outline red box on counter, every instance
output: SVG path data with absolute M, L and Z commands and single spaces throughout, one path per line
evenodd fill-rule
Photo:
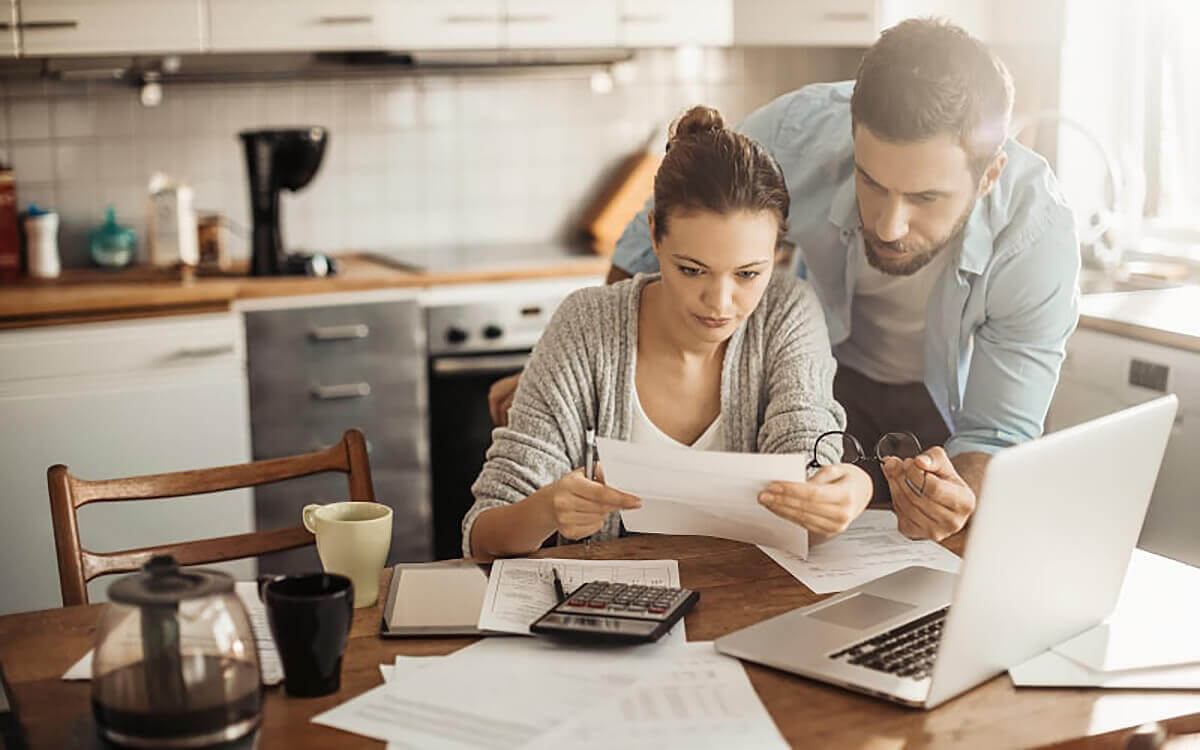
M 14 175 L 12 170 L 0 168 L 0 281 L 16 281 L 21 275 L 20 241 L 18 225 L 18 214 Z

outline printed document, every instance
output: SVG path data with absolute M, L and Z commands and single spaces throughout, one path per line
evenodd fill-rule
M 962 560 L 940 544 L 926 540 L 918 541 L 910 540 L 898 531 L 895 513 L 889 510 L 867 510 L 839 535 L 811 548 L 806 560 L 783 550 L 760 546 L 763 552 L 815 593 L 823 594 L 843 591 L 912 565 L 919 565 L 954 573 L 958 572 Z
M 806 478 L 806 457 L 794 454 L 759 454 L 700 451 L 679 447 L 637 444 L 605 438 L 597 438 L 598 453 L 607 485 L 642 499 L 641 509 L 620 511 L 625 527 L 631 531 L 711 536 L 779 548 L 802 558 L 808 553 L 808 537 L 805 529 L 774 514 L 758 503 L 757 496 L 772 481 L 804 482 Z
M 641 585 L 680 587 L 678 562 L 674 560 L 587 560 L 546 558 L 540 559 L 497 559 L 492 566 L 478 624 L 481 630 L 530 635 L 530 625 L 558 602 L 553 583 L 553 570 L 557 570 L 565 591 L 568 595 L 583 584 L 592 581 L 609 581 Z M 664 638 L 684 639 L 682 620 Z
M 389 742 L 389 747 L 458 750 L 468 748 L 495 748 L 499 750 L 524 747 L 565 720 L 598 707 L 613 706 L 640 680 L 669 671 L 671 660 L 684 651 L 680 645 L 661 642 L 632 646 L 586 646 L 561 644 L 548 638 L 486 638 L 449 656 L 418 665 L 393 666 L 392 680 L 313 718 L 313 722 Z
M 639 682 L 625 693 L 616 706 L 606 705 L 563 722 L 530 745 L 531 750 L 552 750 L 567 747 L 583 750 L 617 748 L 656 750 L 673 747 L 719 750 L 730 748 L 784 748 L 788 747 L 752 686 L 740 662 L 715 651 L 711 642 L 693 642 L 677 653 L 672 660 L 659 666 L 655 675 Z

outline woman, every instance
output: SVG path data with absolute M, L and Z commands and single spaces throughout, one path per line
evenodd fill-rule
M 463 555 L 482 559 L 531 553 L 556 531 L 565 540 L 619 536 L 619 510 L 640 507 L 638 499 L 583 476 L 585 430 L 594 425 L 598 436 L 739 452 L 808 453 L 821 432 L 844 429 L 844 412 L 832 397 L 834 365 L 820 304 L 810 286 L 786 272 L 772 278 L 775 251 L 785 231 L 790 199 L 781 172 L 771 156 L 751 139 L 725 127 L 717 111 L 696 106 L 676 123 L 655 180 L 651 235 L 662 272 L 576 292 L 562 303 L 535 349 L 508 415 L 508 426 L 496 429 L 482 472 L 472 488 L 476 501 L 463 519 Z M 825 466 L 804 483 L 775 482 L 758 499 L 785 522 L 798 523 L 820 538 L 841 532 L 865 507 L 873 492 L 870 477 L 856 466 L 836 463 L 840 455 L 825 455 Z

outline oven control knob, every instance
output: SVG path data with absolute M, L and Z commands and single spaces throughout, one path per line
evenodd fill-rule
M 447 343 L 456 344 L 462 343 L 468 339 L 468 333 L 464 330 L 457 327 L 451 327 L 446 330 L 445 336 Z
M 486 339 L 493 340 L 500 338 L 503 334 L 503 330 L 495 324 L 486 326 L 483 330 L 483 334 Z

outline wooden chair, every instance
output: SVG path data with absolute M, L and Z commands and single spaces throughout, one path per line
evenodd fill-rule
M 71 476 L 66 465 L 55 465 L 48 469 L 49 496 L 64 606 L 88 603 L 86 583 L 99 575 L 135 571 L 154 555 L 172 554 L 182 565 L 194 565 L 249 557 L 314 544 L 314 536 L 301 526 L 101 554 L 83 549 L 79 534 L 77 509 L 89 503 L 179 497 L 223 491 L 338 470 L 347 474 L 350 500 L 374 501 L 374 493 L 364 435 L 359 429 L 346 430 L 340 442 L 319 452 L 229 466 L 108 480 L 86 480 Z

